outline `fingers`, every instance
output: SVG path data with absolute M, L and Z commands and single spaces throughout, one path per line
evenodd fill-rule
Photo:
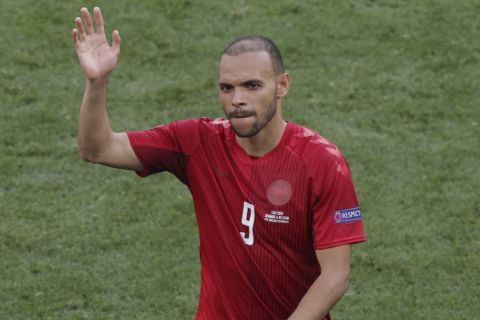
M 85 27 L 86 34 L 90 34 L 94 33 L 94 29 L 92 19 L 89 12 L 87 8 L 83 7 L 82 9 L 81 7 L 81 12 L 83 19 L 83 20 Z
M 121 39 L 118 30 L 114 30 L 112 34 L 112 47 L 111 45 L 112 51 L 113 49 L 116 54 L 119 54 L 120 50 Z
M 77 27 L 78 33 L 78 39 L 81 41 L 85 39 L 86 37 L 85 29 L 83 25 L 82 21 L 80 17 L 76 17 L 75 19 L 75 23 Z
M 78 31 L 77 29 L 73 29 L 72 32 L 72 39 L 75 45 L 77 45 L 79 41 L 78 35 Z
M 96 24 L 96 32 L 100 34 L 103 34 L 104 32 L 104 23 L 103 18 L 100 9 L 101 8 L 95 7 L 93 10 L 95 16 Z
M 82 18 L 76 16 L 75 21 L 76 27 L 72 33 L 72 38 L 76 44 L 80 41 L 84 41 L 88 35 L 96 33 L 95 32 L 92 18 L 87 8 L 83 7 L 80 9 Z M 98 34 L 105 34 L 104 27 L 104 22 L 103 17 L 101 11 L 99 7 L 96 7 L 92 10 L 95 16 L 96 32 Z M 120 37 L 118 31 L 116 31 L 116 46 L 119 47 L 120 43 Z

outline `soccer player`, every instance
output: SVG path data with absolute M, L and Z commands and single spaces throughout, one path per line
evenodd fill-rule
M 199 230 L 201 270 L 201 289 L 196 319 L 330 319 L 329 311 L 347 290 L 350 264 L 351 244 L 365 240 L 360 210 L 348 166 L 339 149 L 316 132 L 282 118 L 282 99 L 289 92 L 290 76 L 284 71 L 280 53 L 271 40 L 261 37 L 241 38 L 230 44 L 221 56 L 218 71 L 218 92 L 226 119 L 202 118 L 176 121 L 143 131 L 113 132 L 110 126 L 106 105 L 108 80 L 118 61 L 121 40 L 118 30 L 113 31 L 112 46 L 108 44 L 105 36 L 103 19 L 99 8 L 94 8 L 95 26 L 87 8 L 82 8 L 72 35 L 79 61 L 86 78 L 86 86 L 79 117 L 78 141 L 81 157 L 87 161 L 135 171 L 142 177 L 161 171 L 169 171 L 188 187 L 192 194 Z

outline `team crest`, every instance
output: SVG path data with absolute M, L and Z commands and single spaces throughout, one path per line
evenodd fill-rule
M 290 199 L 292 195 L 292 186 L 287 180 L 283 179 L 279 179 L 272 182 L 268 187 L 266 191 L 267 198 L 273 205 L 280 206 L 286 204 Z

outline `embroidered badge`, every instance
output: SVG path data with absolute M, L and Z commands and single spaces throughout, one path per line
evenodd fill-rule
M 266 192 L 268 200 L 274 205 L 279 206 L 286 204 L 290 199 L 292 195 L 292 186 L 287 180 L 283 179 L 279 179 L 272 182 L 268 187 Z
M 341 210 L 334 211 L 334 215 L 333 216 L 335 225 L 336 224 L 337 224 L 355 221 L 360 220 L 362 220 L 361 212 L 359 207 L 355 208 L 352 208 Z

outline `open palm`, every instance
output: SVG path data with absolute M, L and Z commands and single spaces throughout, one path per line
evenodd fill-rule
M 75 20 L 76 27 L 72 32 L 72 36 L 80 64 L 87 78 L 93 80 L 107 77 L 115 68 L 117 64 L 120 52 L 120 36 L 117 30 L 114 31 L 112 37 L 112 47 L 108 43 L 105 35 L 103 18 L 100 9 L 96 7 L 94 10 L 96 25 L 96 30 L 94 30 L 93 22 L 89 12 L 85 7 L 81 9 L 83 20 L 78 17 Z

